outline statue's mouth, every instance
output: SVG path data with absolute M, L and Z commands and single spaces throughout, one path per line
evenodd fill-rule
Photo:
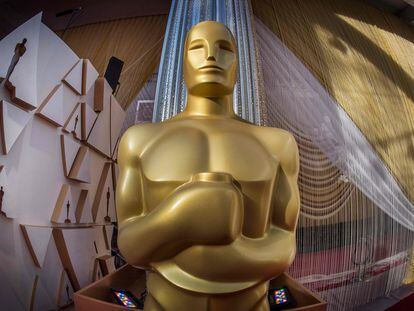
M 207 71 L 222 71 L 224 70 L 220 67 L 215 65 L 208 65 L 201 67 L 200 70 Z

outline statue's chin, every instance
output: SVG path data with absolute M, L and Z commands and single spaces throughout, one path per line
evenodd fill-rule
M 233 89 L 220 83 L 214 82 L 204 82 L 206 83 L 201 83 L 189 89 L 189 93 L 192 95 L 204 97 L 222 97 L 227 95 L 232 94 Z

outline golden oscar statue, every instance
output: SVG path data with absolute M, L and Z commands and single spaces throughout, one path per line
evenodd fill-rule
M 128 129 L 121 139 L 118 158 L 120 173 L 117 189 L 117 207 L 119 226 L 118 245 L 129 264 L 148 269 L 147 282 L 148 293 L 144 310 L 268 310 L 267 293 L 269 280 L 281 274 L 293 261 L 295 254 L 295 233 L 300 205 L 297 181 L 299 165 L 297 145 L 292 135 L 284 130 L 253 125 L 237 117 L 233 110 L 233 89 L 236 81 L 237 53 L 234 37 L 225 25 L 211 21 L 198 23 L 189 31 L 186 39 L 184 55 L 184 77 L 188 92 L 188 99 L 185 111 L 164 122 L 137 125 Z

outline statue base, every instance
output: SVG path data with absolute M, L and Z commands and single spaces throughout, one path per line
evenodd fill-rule
M 125 289 L 129 291 L 137 297 L 146 288 L 146 274 L 144 270 L 135 268 L 129 265 L 126 265 L 119 269 L 99 280 L 80 290 L 74 294 L 75 311 L 92 311 L 96 310 L 103 311 L 107 311 L 126 310 L 123 306 L 112 303 L 110 288 L 121 289 Z M 295 306 L 283 310 L 322 311 L 326 310 L 327 304 L 326 302 L 285 273 L 280 276 L 270 281 L 270 287 L 277 287 L 284 286 L 288 288 L 291 295 L 295 301 Z

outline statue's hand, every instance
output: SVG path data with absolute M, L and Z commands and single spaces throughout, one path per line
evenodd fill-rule
M 177 228 L 180 232 L 181 238 L 193 242 L 190 244 L 206 244 L 221 245 L 230 243 L 234 240 L 241 234 L 243 215 L 243 203 L 241 191 L 233 181 L 231 175 L 223 173 L 202 173 L 193 175 L 189 182 L 178 188 L 172 196 L 171 213 L 174 213 L 175 219 L 178 220 Z

